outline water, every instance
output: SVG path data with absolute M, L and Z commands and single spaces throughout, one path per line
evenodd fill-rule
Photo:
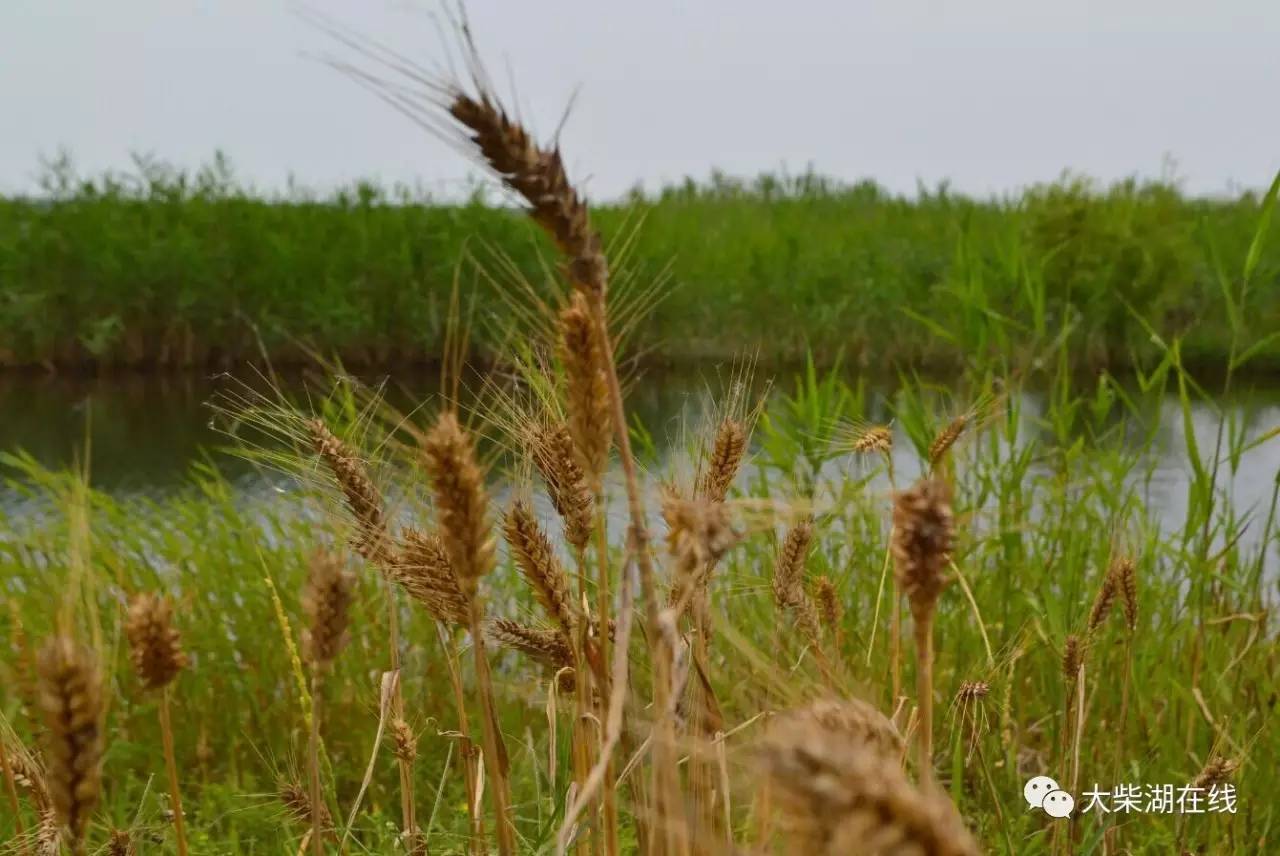
M 215 429 L 209 403 L 222 392 L 241 388 L 238 382 L 224 376 L 131 376 L 91 379 L 21 375 L 0 377 L 0 451 L 23 450 L 47 467 L 83 464 L 87 454 L 93 486 L 117 495 L 161 497 L 186 485 L 191 467 L 202 460 L 215 463 L 248 501 L 278 495 L 272 476 L 223 451 L 229 440 Z M 631 413 L 650 429 L 660 453 L 682 434 L 682 425 L 696 424 L 709 390 L 724 389 L 727 370 L 706 367 L 686 372 L 647 372 L 632 383 L 627 397 Z M 1161 406 L 1148 503 L 1170 527 L 1179 526 L 1185 518 L 1191 470 L 1186 453 L 1185 430 L 1177 400 L 1172 397 Z M 1247 453 L 1233 474 L 1224 465 L 1219 487 L 1230 492 L 1238 509 L 1259 518 L 1266 513 L 1280 469 L 1280 437 Z M 1232 396 L 1227 412 L 1243 422 L 1248 437 L 1257 437 L 1280 425 L 1280 386 L 1273 383 Z M 429 398 L 438 388 L 437 372 L 398 372 L 387 394 L 401 406 Z M 1211 407 L 1199 405 L 1193 411 L 1191 422 L 1203 455 L 1211 454 L 1219 419 Z M 31 499 L 7 482 L 0 489 L 0 509 L 14 520 L 36 511 Z M 327 389 L 326 384 L 295 378 L 284 381 L 288 395 L 296 399 Z M 1021 404 L 1029 426 L 1046 407 L 1043 397 L 1030 395 Z M 909 479 L 915 464 L 905 442 L 898 442 L 900 475 Z M 873 385 L 869 401 L 875 418 L 887 387 Z M 1255 543 L 1263 523 L 1257 518 L 1241 543 Z M 778 379 L 783 388 L 790 383 L 786 373 Z

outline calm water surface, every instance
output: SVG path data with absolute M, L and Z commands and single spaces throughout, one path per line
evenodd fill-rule
M 182 488 L 194 463 L 206 461 L 215 463 L 249 502 L 279 496 L 281 477 L 263 473 L 221 450 L 229 441 L 213 427 L 210 401 L 239 384 L 225 377 L 120 377 L 93 379 L 33 376 L 0 376 L 0 451 L 24 450 L 45 466 L 57 467 L 83 461 L 87 452 L 93 485 L 114 494 L 159 497 Z M 649 428 L 659 446 L 680 435 L 682 424 L 696 423 L 709 389 L 724 388 L 723 372 L 708 368 L 684 373 L 650 373 L 632 385 L 628 400 L 631 411 Z M 1183 421 L 1175 398 L 1163 404 L 1148 502 L 1170 526 L 1179 525 L 1185 517 L 1189 476 Z M 1220 486 L 1231 491 L 1238 509 L 1264 516 L 1280 474 L 1280 441 L 1279 437 L 1246 454 L 1236 474 L 1223 473 Z M 1280 384 L 1246 390 L 1231 399 L 1229 409 L 1253 438 L 1280 425 Z M 389 395 L 406 404 L 424 400 L 438 387 L 436 372 L 398 375 Z M 13 520 L 35 512 L 36 506 L 15 484 L 0 484 L 0 508 Z M 1195 409 L 1192 422 L 1202 451 L 1212 452 L 1218 417 L 1209 407 Z M 1033 420 L 1045 409 L 1042 399 L 1030 395 L 1021 403 L 1025 420 Z M 873 386 L 869 405 L 871 418 L 882 416 L 884 387 Z M 900 442 L 902 475 L 909 478 L 916 467 L 905 442 Z M 298 379 L 286 382 L 291 398 L 306 395 L 307 383 Z M 781 374 L 775 388 L 789 386 L 789 375 Z M 1262 530 L 1260 520 L 1250 530 Z

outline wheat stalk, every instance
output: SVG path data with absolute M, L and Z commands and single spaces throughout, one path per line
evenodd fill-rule
M 920 717 L 917 745 L 920 774 L 926 782 L 932 779 L 933 714 L 932 710 L 933 618 L 938 599 L 948 580 L 946 572 L 954 545 L 954 524 L 949 486 L 941 480 L 925 479 L 894 496 L 892 550 L 896 583 L 899 591 L 907 598 L 912 615 L 917 666 L 917 701 Z
M 312 701 L 312 717 L 308 750 L 308 763 L 313 851 L 319 856 L 323 853 L 322 835 L 323 826 L 318 808 L 322 804 L 320 777 L 320 725 L 323 679 L 346 642 L 354 578 L 335 556 L 317 552 L 311 559 L 303 596 L 303 606 L 309 620 L 309 625 L 304 635 L 304 651 L 312 667 L 311 691 Z
M 476 460 L 473 443 L 452 412 L 445 410 L 423 440 L 423 451 L 434 497 L 443 542 L 460 589 L 469 604 L 469 620 L 481 713 L 486 767 L 492 786 L 491 792 L 497 824 L 499 850 L 506 856 L 515 852 L 515 834 L 511 816 L 506 750 L 497 723 L 482 625 L 483 610 L 478 591 L 479 580 L 494 568 L 495 545 L 488 517 L 488 497 L 483 472 Z
M 145 688 L 161 690 L 159 714 L 171 806 L 180 856 L 186 856 L 187 850 L 185 823 L 178 778 L 171 719 L 169 686 L 188 662 L 178 631 L 172 624 L 172 604 L 168 599 L 154 594 L 143 593 L 135 596 L 129 606 L 124 629 L 130 645 L 131 660 Z
M 89 650 L 68 636 L 57 636 L 48 641 L 38 654 L 39 703 L 44 725 L 45 755 L 47 766 L 46 782 L 58 829 L 66 836 L 66 843 L 77 856 L 85 852 L 85 836 L 91 815 L 101 796 L 101 763 L 104 738 L 103 727 L 104 705 L 102 678 L 95 659 Z

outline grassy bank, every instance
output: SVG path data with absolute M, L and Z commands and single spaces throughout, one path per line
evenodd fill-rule
M 1165 184 L 1128 182 L 1105 188 L 1071 178 L 1005 199 L 972 199 L 937 190 L 906 200 L 869 184 L 843 187 L 808 176 L 789 180 L 766 177 L 744 184 L 721 178 L 595 209 L 595 219 L 613 247 L 627 246 L 628 267 L 642 280 L 669 272 L 669 293 L 635 331 L 649 356 L 675 361 L 758 349 L 764 362 L 790 362 L 810 349 L 824 361 L 841 351 L 856 361 L 954 364 L 997 356 L 1011 365 L 1023 365 L 1064 336 L 1077 366 L 1125 365 L 1160 353 L 1137 314 L 1167 341 L 1179 334 L 1186 364 L 1225 363 L 1232 335 L 1215 258 L 1243 258 L 1258 217 L 1258 199 L 1194 200 Z M 261 198 L 241 187 L 224 161 L 190 176 L 145 163 L 131 176 L 78 178 L 65 163 L 48 170 L 44 200 L 0 199 L 0 364 L 68 367 L 204 367 L 260 357 L 263 350 L 277 363 L 296 361 L 308 346 L 357 367 L 435 358 L 441 353 L 450 289 L 467 248 L 491 274 L 501 268 L 490 247 L 538 284 L 552 252 L 519 212 L 483 203 L 437 204 L 418 194 L 361 185 L 328 197 Z M 1269 242 L 1240 312 L 1255 332 L 1280 328 L 1280 241 Z M 476 342 L 493 344 L 510 319 L 499 302 L 489 300 Z M 1272 341 L 1254 354 L 1253 367 L 1280 368 L 1280 342 Z M 484 278 L 463 267 L 468 285 Z
M 955 481 L 956 564 L 936 614 L 934 767 L 939 781 L 986 853 L 1059 853 L 1074 827 L 1080 854 L 1122 848 L 1135 852 L 1262 852 L 1277 833 L 1275 650 L 1267 620 L 1277 547 L 1275 508 L 1238 509 L 1212 483 L 1265 460 L 1242 424 L 1186 444 L 1191 479 L 1182 518 L 1162 518 L 1144 499 L 1160 489 L 1152 455 L 1164 395 L 1191 382 L 1174 370 L 1129 397 L 1056 395 L 1034 414 L 1010 407 L 990 412 L 933 465 L 932 440 L 985 386 L 978 378 L 952 392 L 908 385 L 880 410 L 834 375 L 782 378 L 783 392 L 758 423 L 725 507 L 742 539 L 719 560 L 709 592 L 711 649 L 704 669 L 725 737 L 715 744 L 731 798 L 720 804 L 735 840 L 761 842 L 760 752 L 775 714 L 824 698 L 864 698 L 912 735 L 916 671 L 904 609 L 904 654 L 893 654 L 892 574 L 886 587 L 891 502 L 885 456 L 850 447 L 858 435 L 829 429 L 862 417 L 895 420 L 893 467 L 900 487 L 930 467 Z M 357 573 L 347 645 L 324 680 L 323 798 L 352 852 L 399 853 L 401 782 L 389 737 L 379 749 L 379 675 L 388 668 L 388 597 L 396 608 L 405 719 L 418 746 L 411 770 L 419 822 L 432 853 L 464 853 L 469 845 L 467 763 L 475 744 L 461 736 L 449 670 L 456 667 L 469 700 L 480 684 L 464 632 L 349 552 L 357 528 L 325 466 L 304 443 L 273 460 L 298 475 L 293 487 L 248 505 L 213 471 L 194 472 L 189 490 L 161 501 L 121 501 L 85 487 L 80 478 L 9 457 L 6 469 L 48 505 L 46 517 L 0 524 L 0 613 L 2 714 L 10 756 L 40 745 L 36 652 L 55 629 L 62 603 L 94 648 L 107 680 L 104 779 L 88 835 L 92 853 L 118 830 L 150 852 L 174 852 L 156 715 L 161 696 L 145 690 L 130 664 L 123 626 L 126 600 L 139 591 L 169 592 L 190 663 L 171 688 L 175 748 L 191 853 L 298 853 L 309 826 L 280 785 L 305 781 L 310 693 L 297 653 L 313 620 L 302 595 L 312 553 L 321 546 L 340 551 Z M 551 852 L 574 772 L 573 697 L 536 657 L 498 645 L 489 649 L 496 714 L 506 741 L 517 853 Z M 1025 809 L 1022 785 L 1032 775 L 1051 774 L 1084 805 L 1084 790 L 1129 785 L 1160 785 L 1189 786 L 1214 758 L 1241 764 L 1223 780 L 1236 788 L 1235 812 L 1178 813 L 1082 814 L 1073 826 Z M 354 411 L 329 408 L 325 414 L 367 462 L 399 536 L 432 514 L 415 496 L 427 482 L 416 445 L 382 440 L 405 435 L 396 415 L 348 424 Z M 487 619 L 515 619 L 544 633 L 554 625 L 505 546 L 482 588 Z M 779 595 L 781 539 L 812 510 L 816 531 L 797 583 L 817 604 L 828 585 L 839 607 L 808 636 L 800 600 Z M 714 416 L 688 430 L 689 456 L 642 460 L 653 476 L 687 495 L 717 427 Z M 567 569 L 574 561 L 560 542 L 561 523 L 522 463 L 506 457 L 500 481 L 536 497 L 535 514 Z M 19 790 L 20 812 L 0 811 L 0 837 L 39 828 L 30 793 Z M 1108 571 L 1127 558 L 1135 563 L 1137 588 L 1103 597 Z M 677 582 L 678 549 L 658 541 L 661 597 Z M 650 691 L 644 643 L 632 639 L 638 695 Z M 638 812 L 621 823 L 622 852 L 635 852 Z M 620 764 L 651 726 L 638 710 Z M 1063 668 L 1072 637 L 1083 646 L 1084 669 Z M 706 737 L 682 729 L 679 746 L 695 758 Z M 793 852 L 785 824 L 774 827 L 775 852 Z M 285 433 L 299 427 L 281 410 L 266 420 Z M 476 708 L 469 702 L 472 740 L 479 741 Z M 623 558 L 615 545 L 608 563 L 621 574 Z M 494 502 L 495 527 L 511 505 Z

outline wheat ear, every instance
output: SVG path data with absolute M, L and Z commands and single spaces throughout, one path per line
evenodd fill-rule
M 921 778 L 927 782 L 932 780 L 933 715 L 932 711 L 933 619 L 938 599 L 948 580 L 946 572 L 954 546 L 954 526 L 950 489 L 945 481 L 925 478 L 909 489 L 897 493 L 894 499 L 892 549 L 896 586 L 907 598 L 912 615 L 917 666 L 917 704 L 921 715 L 917 740 L 918 760 Z
M 491 792 L 496 819 L 499 849 L 506 856 L 515 852 L 515 834 L 510 813 L 510 797 L 505 746 L 497 723 L 482 623 L 483 609 L 479 594 L 479 580 L 493 569 L 495 558 L 495 545 L 488 516 L 488 497 L 483 473 L 476 460 L 473 443 L 452 412 L 444 410 L 424 439 L 423 451 L 435 501 L 442 539 L 460 589 L 469 604 L 469 620 L 482 720 L 486 768 L 492 785 Z
M 102 679 L 96 660 L 89 650 L 68 636 L 57 636 L 48 641 L 38 655 L 39 702 L 44 725 L 46 780 L 54 815 L 71 851 L 78 856 L 85 852 L 85 837 L 89 820 L 101 796 L 101 765 L 104 737 L 103 729 L 104 701 Z
M 319 809 L 322 805 L 319 756 L 323 679 L 346 642 L 354 578 L 342 565 L 338 558 L 324 553 L 317 553 L 311 559 L 303 597 L 303 606 L 310 623 L 304 637 L 304 650 L 312 668 L 311 686 L 312 712 L 310 735 L 308 746 L 309 800 L 311 811 L 311 835 L 313 852 L 318 856 L 323 853 L 323 824 Z
M 169 686 L 188 662 L 179 634 L 172 622 L 172 603 L 167 599 L 154 594 L 143 593 L 135 596 L 129 607 L 125 625 L 132 661 L 145 688 L 161 690 L 159 714 L 169 791 L 179 854 L 185 856 L 188 850 L 185 832 L 185 823 L 178 778 L 171 719 Z
M 833 728 L 816 716 L 785 718 L 770 730 L 758 752 L 773 798 L 783 814 L 784 827 L 790 834 L 787 852 L 825 854 L 857 853 L 881 856 L 904 854 L 935 854 L 939 856 L 976 856 L 980 851 L 952 802 L 927 782 L 919 788 L 908 782 L 898 759 L 858 729 Z
M 449 113 L 464 127 L 487 163 L 506 185 L 522 196 L 529 205 L 532 218 L 549 233 L 567 260 L 567 273 L 575 289 L 584 294 L 601 352 L 612 429 L 616 437 L 626 490 L 629 516 L 628 551 L 637 569 L 647 622 L 652 629 L 659 627 L 659 607 L 644 502 L 639 476 L 631 448 L 624 403 L 610 335 L 606 308 L 609 272 L 601 238 L 590 221 L 587 205 L 568 181 L 558 149 L 544 149 L 483 90 L 473 97 L 453 86 Z M 569 807 L 557 837 L 557 851 L 562 852 L 576 816 L 601 785 L 613 749 L 621 738 L 621 709 L 626 697 L 621 689 L 610 694 L 606 736 L 599 759 L 589 781 Z M 677 798 L 678 780 L 675 759 L 667 747 L 672 727 L 661 712 L 653 767 L 658 801 L 654 817 L 661 826 L 669 802 Z M 659 633 L 649 633 L 649 654 L 654 667 L 654 706 L 660 712 L 668 710 L 670 652 L 664 652 Z M 607 577 L 600 579 L 600 603 L 608 607 Z M 629 638 L 630 614 L 621 621 L 620 643 Z M 625 651 L 614 659 L 624 679 L 627 668 Z M 599 620 L 607 626 L 612 616 L 602 608 Z M 616 830 L 606 830 L 611 842 L 616 838 Z M 631 608 L 631 599 L 624 597 L 623 602 Z

